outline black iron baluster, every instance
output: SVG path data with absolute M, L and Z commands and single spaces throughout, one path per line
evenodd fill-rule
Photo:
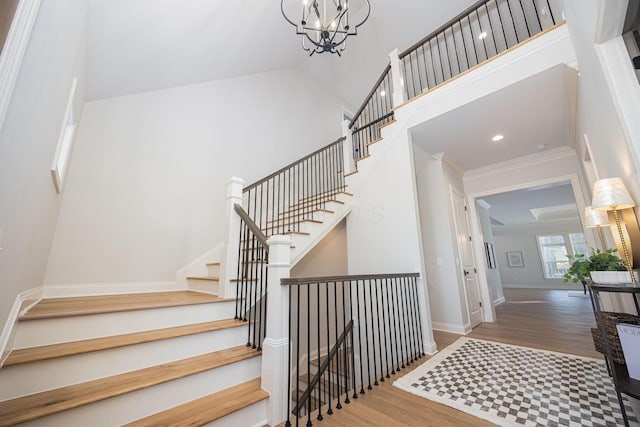
M 351 353 L 352 355 L 351 359 L 352 365 L 353 393 L 352 397 L 357 400 L 358 396 L 356 387 L 355 358 L 355 341 L 352 341 L 353 344 Z M 352 282 L 353 281 L 349 280 L 349 307 L 351 320 L 353 321 L 354 329 L 355 327 L 355 322 L 353 318 L 354 310 L 353 312 L 352 289 Z M 344 287 L 343 289 L 343 299 L 344 297 Z
M 362 326 L 360 313 L 360 309 L 359 286 L 359 282 L 360 281 L 356 280 L 355 287 L 356 291 L 357 315 L 359 348 L 360 370 L 360 375 L 361 387 L 360 394 L 365 394 L 364 387 L 363 355 L 362 340 L 361 336 L 362 332 L 361 330 Z
M 321 349 L 321 332 L 322 324 L 320 320 L 320 308 L 321 304 L 320 297 L 320 283 L 316 283 L 316 289 L 317 305 L 316 309 L 317 313 L 317 339 L 318 347 L 317 351 L 318 357 L 318 370 L 322 364 Z M 321 399 L 322 395 L 322 379 L 321 377 L 318 383 L 318 413 L 317 420 L 321 421 L 323 420 L 322 411 L 322 403 Z M 310 372 L 309 373 L 309 380 L 311 379 Z M 329 351 L 327 354 L 327 359 L 329 356 Z
M 417 360 L 417 347 L 415 341 L 415 334 L 413 318 L 414 312 L 411 301 L 411 279 L 407 277 L 405 285 L 405 301 L 407 319 L 407 323 L 409 334 L 408 338 L 410 345 L 410 355 L 411 363 Z
M 394 335 L 395 344 L 397 360 L 397 364 L 396 371 L 400 371 L 402 366 L 401 367 L 403 358 L 402 353 L 402 348 L 400 340 L 398 338 L 399 333 L 399 329 L 398 308 L 396 302 L 397 294 L 396 296 L 397 281 L 396 277 L 391 279 L 392 283 L 391 290 L 392 290 L 391 297 L 392 304 L 391 305 L 392 315 L 393 319 L 392 324 Z
M 420 357 L 424 356 L 424 347 L 422 329 L 422 325 L 420 311 L 420 305 L 418 297 L 419 294 L 417 284 L 417 279 L 413 278 L 414 285 L 415 291 L 415 301 L 417 312 L 416 310 L 417 317 L 418 331 L 418 335 L 420 339 Z
M 405 353 L 406 357 L 407 365 L 414 361 L 409 356 L 410 348 L 409 343 L 409 339 L 407 327 L 408 327 L 408 311 L 406 305 L 406 295 L 404 291 L 406 278 L 400 278 L 399 294 L 401 302 L 400 307 L 402 318 L 402 327 L 404 342 Z
M 372 280 L 376 279 L 369 279 L 367 280 L 369 287 L 369 296 L 371 319 L 371 324 L 372 346 L 373 359 L 374 373 L 374 385 L 379 385 L 378 380 L 377 373 L 376 342 L 375 326 L 374 322 L 373 303 Z M 377 304 L 377 297 L 376 302 Z
M 297 342 L 296 365 L 296 372 L 295 370 L 296 378 L 296 413 L 294 414 L 296 418 L 296 427 L 299 423 L 299 415 L 300 409 L 299 405 L 300 391 L 300 330 L 300 286 L 296 286 L 297 304 L 297 326 L 296 330 L 297 334 Z M 292 398 L 289 395 L 288 398 Z
M 515 22 L 515 20 L 511 6 L 509 0 L 506 0 L 506 2 L 509 12 L 512 23 L 513 28 L 515 37 L 516 37 L 516 43 L 517 45 L 520 41 L 520 37 L 519 37 Z
M 310 321 L 311 315 L 310 309 L 311 289 L 311 284 L 306 284 L 305 286 L 307 290 L 307 311 L 306 315 L 307 323 L 307 374 L 310 375 L 311 371 L 310 367 L 311 359 L 310 343 L 311 343 Z M 307 418 L 307 426 L 312 425 L 311 421 L 312 401 L 311 395 L 307 400 L 308 401 Z
M 488 8 L 488 3 L 484 4 L 487 15 L 488 25 L 489 23 L 489 29 L 493 39 L 495 51 L 496 56 L 499 52 L 496 41 L 495 34 L 491 21 L 491 17 L 490 12 Z
M 556 20 L 553 13 L 552 8 L 549 2 L 549 0 L 546 1 L 548 7 L 549 13 L 551 17 L 552 23 L 554 25 L 556 24 Z
M 527 17 L 526 16 L 526 12 L 523 5 L 522 0 L 520 0 L 519 3 L 519 4 L 521 8 L 527 31 L 528 38 L 529 36 L 530 38 L 532 34 L 529 26 Z
M 496 8 L 500 25 L 505 43 L 505 49 L 509 49 L 509 45 L 508 40 L 506 34 L 506 28 L 504 22 L 502 18 L 502 15 L 500 11 L 500 7 L 499 0 L 495 0 Z
M 329 308 L 330 304 L 329 289 L 329 284 L 327 281 L 325 289 L 326 307 L 327 331 L 327 348 L 329 349 L 332 347 L 330 337 L 330 315 Z M 331 360 L 327 373 L 327 383 L 325 389 L 327 392 L 328 407 L 327 412 L 328 416 L 333 414 L 332 406 L 331 381 Z M 336 325 L 337 323 L 337 301 L 334 300 L 333 308 L 336 314 Z M 338 337 L 336 334 L 336 342 Z M 335 282 L 334 284 L 334 290 L 335 288 Z
M 363 303 L 362 303 L 364 310 L 365 339 L 367 367 L 368 381 L 369 383 L 367 389 L 372 390 L 371 377 L 369 347 L 368 325 L 367 306 L 367 291 L 366 293 L 367 288 L 365 285 L 365 280 L 362 281 L 363 297 Z M 362 353 L 361 355 L 361 361 L 362 359 Z
M 536 0 L 532 0 L 532 2 L 531 2 L 533 6 L 535 15 L 539 26 L 540 28 L 540 32 L 543 31 L 542 24 L 540 18 L 540 17 L 536 4 Z
M 419 332 L 419 310 L 417 294 L 417 283 L 415 278 L 412 278 L 411 282 L 410 293 L 410 298 L 412 306 L 414 328 L 415 334 L 416 355 L 417 359 L 422 357 L 422 348 L 420 344 L 421 338 Z
M 386 279 L 381 279 L 380 286 L 381 286 L 380 295 L 381 293 L 382 313 L 383 318 L 382 321 L 383 329 L 383 333 L 385 344 L 384 346 L 385 350 L 386 378 L 390 378 L 389 369 L 389 350 L 390 352 L 389 342 L 387 336 L 387 330 L 388 316 L 388 304 L 385 303 L 385 288 L 388 283 L 388 279 L 384 278 Z M 385 312 L 385 307 L 387 310 L 386 314 Z M 383 284 L 382 280 L 384 280 L 384 286 Z

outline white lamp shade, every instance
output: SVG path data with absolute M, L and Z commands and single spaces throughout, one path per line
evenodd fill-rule
M 595 210 L 590 207 L 585 207 L 585 227 L 591 228 L 601 226 L 606 226 L 610 225 L 607 212 L 603 210 Z
M 617 177 L 598 180 L 595 183 L 593 189 L 592 210 L 601 210 L 624 209 L 633 207 L 635 204 L 623 181 Z

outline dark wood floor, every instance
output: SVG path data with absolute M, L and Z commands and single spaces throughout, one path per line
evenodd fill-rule
M 600 354 L 594 351 L 589 329 L 595 324 L 590 302 L 588 298 L 576 296 L 569 296 L 567 291 L 555 291 L 520 289 L 505 289 L 506 302 L 497 307 L 497 322 L 480 324 L 467 337 L 490 340 L 505 343 L 600 358 Z M 492 426 L 494 425 L 456 410 L 413 395 L 392 386 L 392 381 L 388 381 L 349 405 L 320 422 L 315 421 L 314 425 L 319 427 L 340 426 L 464 426 L 473 427 Z M 435 331 L 434 334 L 439 350 L 444 348 L 458 339 L 459 335 Z

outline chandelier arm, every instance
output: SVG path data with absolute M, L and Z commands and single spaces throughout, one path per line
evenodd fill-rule
M 360 26 L 364 24 L 368 19 L 370 15 L 370 11 L 371 9 L 369 0 L 363 0 L 366 2 L 367 6 L 367 13 L 365 17 L 359 24 L 355 25 L 356 30 L 359 26 Z
M 297 28 L 299 26 L 296 24 L 288 18 L 284 11 L 284 5 L 283 5 L 285 0 L 281 0 L 281 12 L 284 18 L 292 25 Z

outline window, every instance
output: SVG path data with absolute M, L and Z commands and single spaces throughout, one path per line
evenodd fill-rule
M 75 98 L 77 83 L 77 79 L 74 79 L 72 85 L 65 114 L 60 136 L 56 150 L 51 170 L 52 175 L 57 193 L 61 193 L 69 164 L 75 136 L 77 124 L 77 119 L 75 109 Z
M 589 254 L 589 249 L 583 233 L 570 233 L 568 234 L 540 235 L 537 239 L 544 272 L 544 277 L 548 279 L 561 279 L 571 265 L 567 255 L 573 255 L 580 253 L 587 255 Z

